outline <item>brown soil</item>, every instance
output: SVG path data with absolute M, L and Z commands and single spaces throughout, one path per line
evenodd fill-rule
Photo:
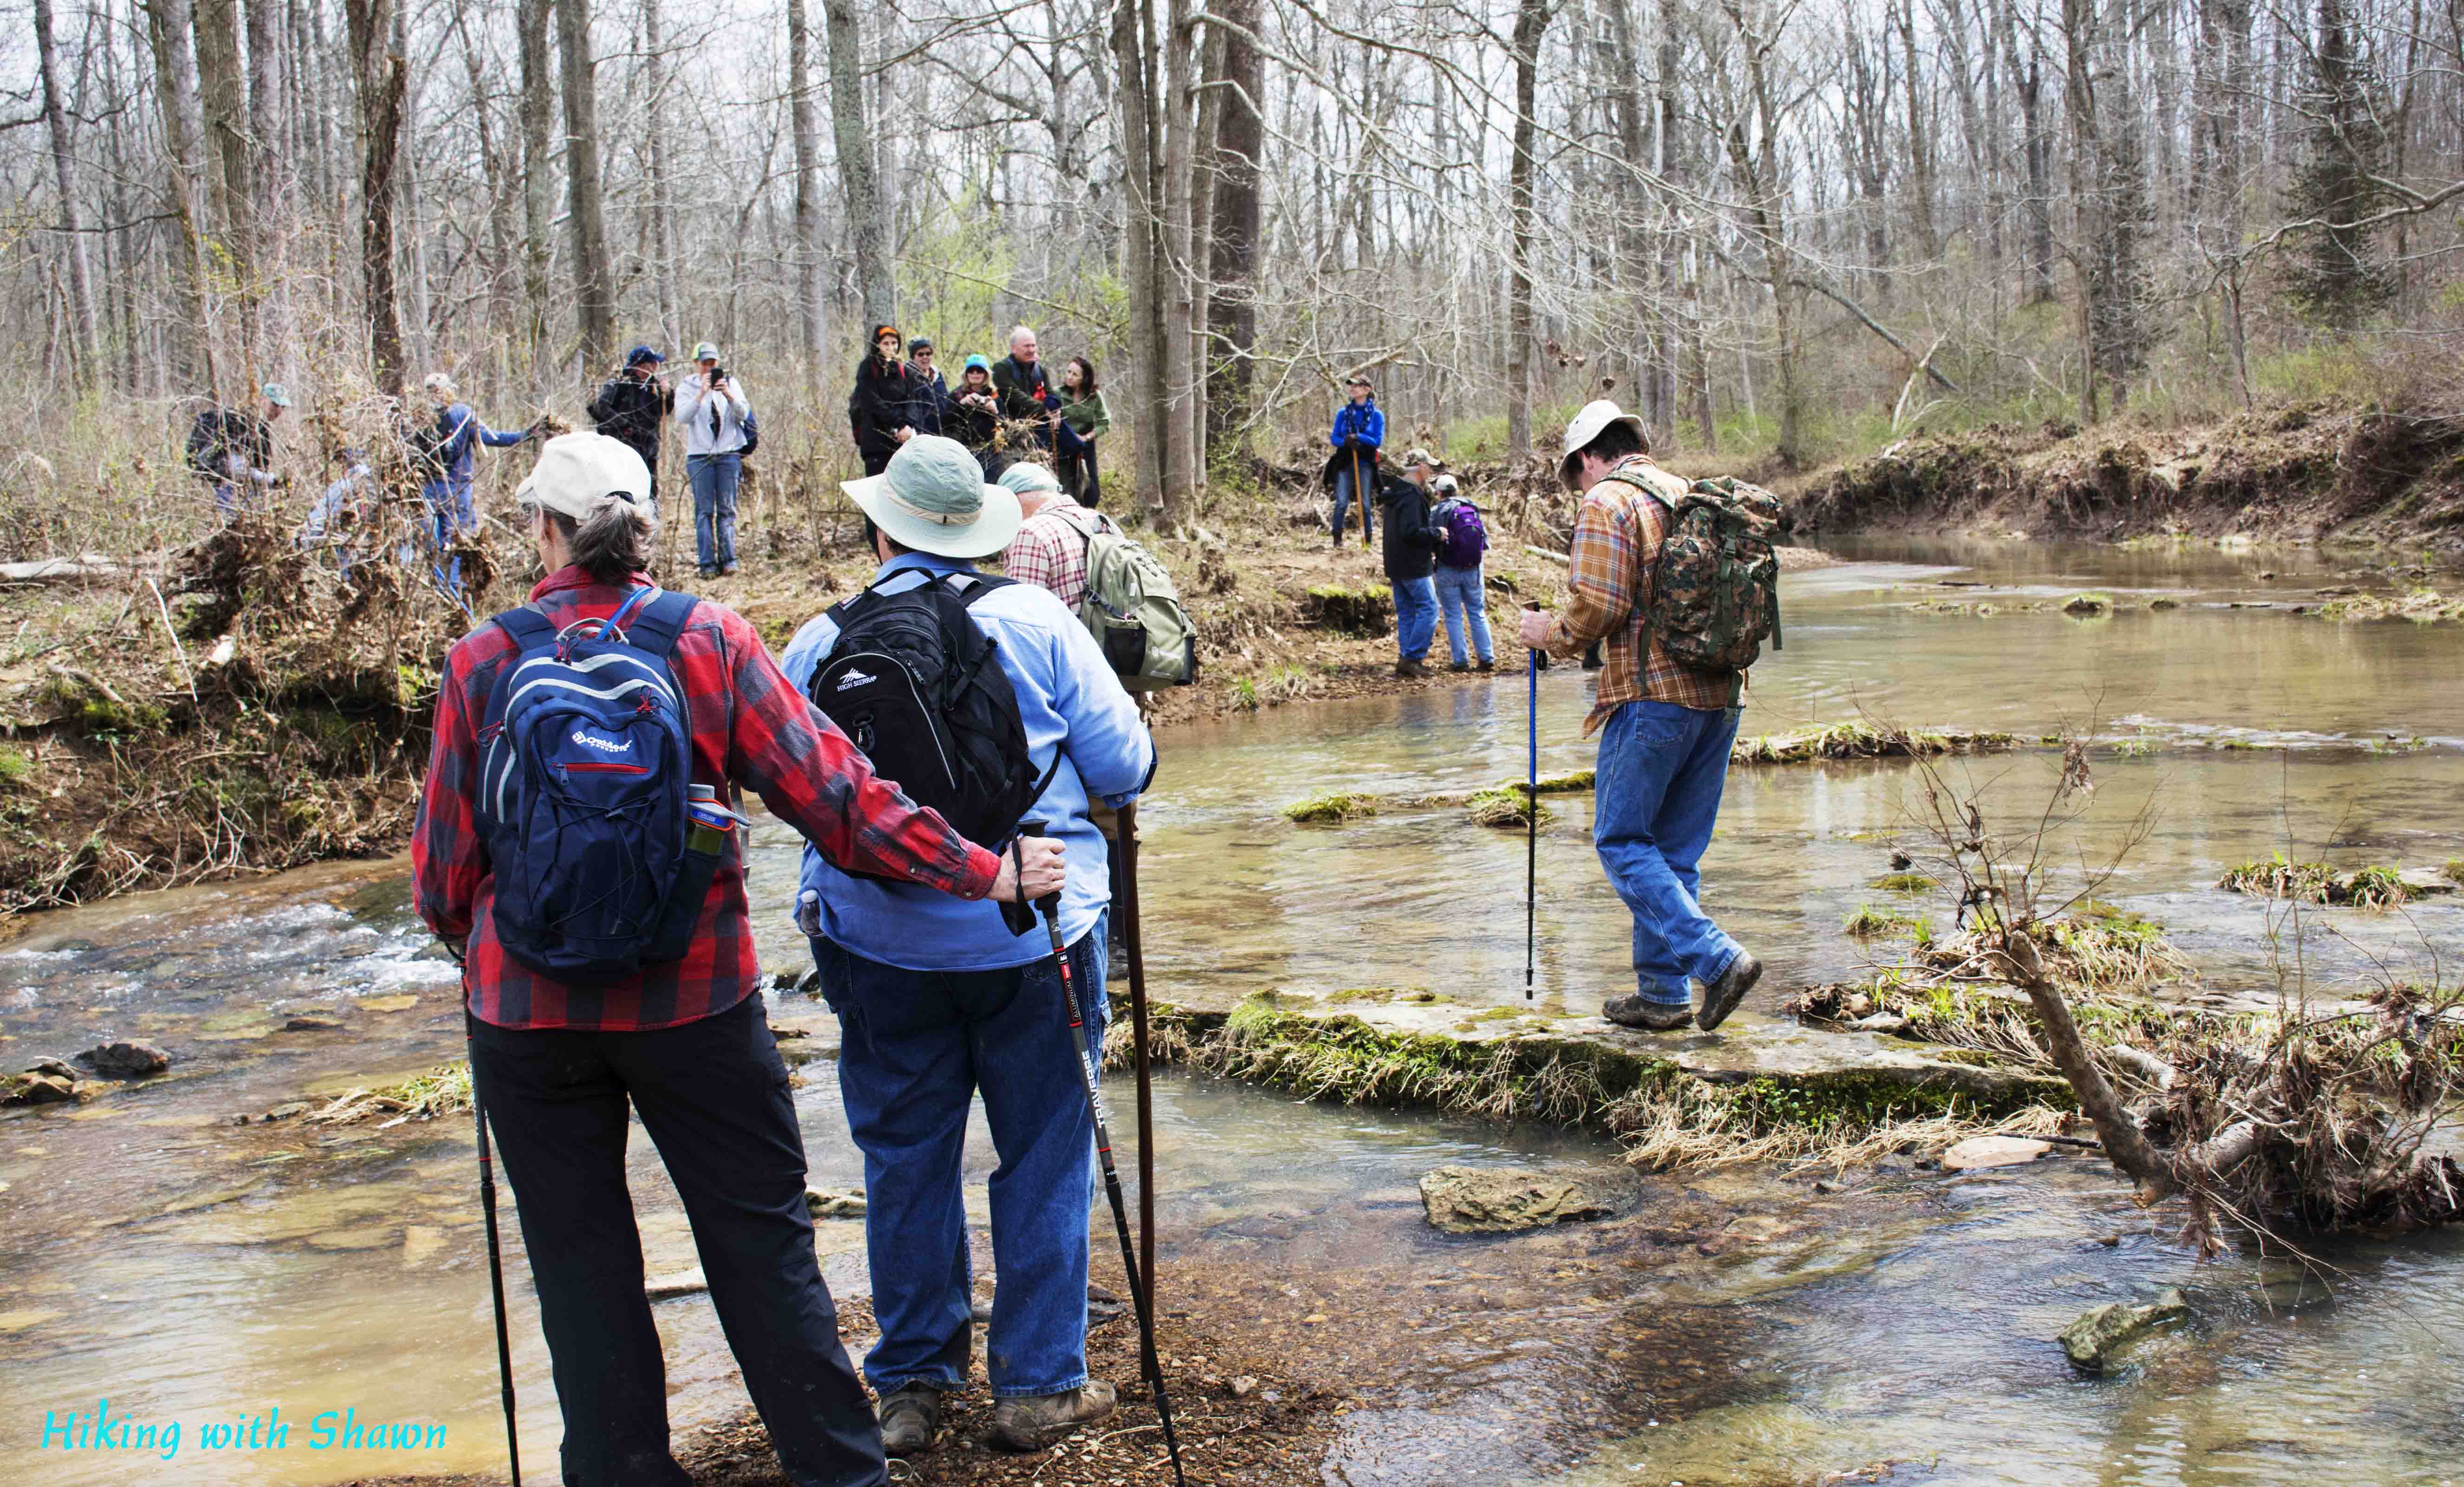
M 2352 411 L 2322 405 L 2258 411 L 2200 428 L 2161 431 L 2116 422 L 2084 433 L 2065 424 L 2030 431 L 1991 428 L 1973 434 L 1941 437 L 1918 433 L 1867 459 L 1812 478 L 1793 501 L 1801 533 L 1919 527 L 2104 542 L 2170 534 L 2208 539 L 2235 535 L 2260 540 L 2385 542 L 2464 553 L 2464 419 L 2431 413 Z

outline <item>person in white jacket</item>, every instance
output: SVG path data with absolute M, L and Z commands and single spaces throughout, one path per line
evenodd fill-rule
M 719 365 L 719 348 L 707 341 L 696 346 L 693 357 L 699 369 L 686 378 L 674 396 L 674 417 L 684 435 L 687 477 L 693 499 L 697 558 L 700 575 L 705 578 L 738 572 L 734 538 L 745 424 L 752 414 L 742 383 Z

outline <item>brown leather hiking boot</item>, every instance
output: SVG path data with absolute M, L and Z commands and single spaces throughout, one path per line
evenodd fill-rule
M 940 1429 L 941 1402 L 938 1391 L 921 1385 L 912 1385 L 891 1391 L 882 1399 L 879 1410 L 884 1453 L 890 1456 L 905 1456 L 932 1450 Z
M 1716 1029 L 1736 1008 L 1760 978 L 1763 968 L 1761 964 L 1751 953 L 1741 949 L 1720 978 L 1705 988 L 1701 1010 L 1696 1017 L 1697 1025 L 1705 1032 Z
M 1602 1016 L 1611 1022 L 1643 1031 L 1659 1032 L 1681 1031 L 1690 1026 L 1695 1021 L 1693 1009 L 1687 1004 L 1662 1004 L 1645 1000 L 1638 992 L 1609 999 L 1602 1005 Z
M 1115 1387 L 1108 1381 L 1092 1380 L 1079 1388 L 1050 1395 L 998 1399 L 989 1442 L 999 1448 L 1018 1453 L 1044 1449 L 1082 1426 L 1110 1416 L 1115 1408 Z

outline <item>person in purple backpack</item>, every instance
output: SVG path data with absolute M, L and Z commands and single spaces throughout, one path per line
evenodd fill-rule
M 1478 507 L 1460 496 L 1454 476 L 1438 475 L 1430 487 L 1438 500 L 1430 515 L 1430 526 L 1440 534 L 1434 579 L 1451 655 L 1449 670 L 1459 673 L 1472 669 L 1467 659 L 1465 630 L 1469 630 L 1469 652 L 1477 655 L 1477 670 L 1494 671 L 1493 644 L 1486 615 L 1483 566 L 1487 541 Z

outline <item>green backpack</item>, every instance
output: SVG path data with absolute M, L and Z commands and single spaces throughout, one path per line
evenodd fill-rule
M 1109 518 L 1095 513 L 1084 525 L 1067 514 L 1063 519 L 1086 539 L 1087 589 L 1078 615 L 1095 638 L 1125 689 L 1134 694 L 1194 683 L 1199 674 L 1194 624 L 1180 603 L 1175 582 L 1161 563 L 1120 531 Z
M 1698 479 L 1673 502 L 1638 476 L 1619 471 L 1610 476 L 1643 492 L 1669 511 L 1669 522 L 1658 555 L 1649 625 L 1670 658 L 1694 670 L 1741 673 L 1754 663 L 1767 637 L 1774 649 L 1783 649 L 1778 596 L 1779 561 L 1773 546 L 1788 533 L 1791 522 L 1779 500 L 1766 489 L 1729 477 Z

